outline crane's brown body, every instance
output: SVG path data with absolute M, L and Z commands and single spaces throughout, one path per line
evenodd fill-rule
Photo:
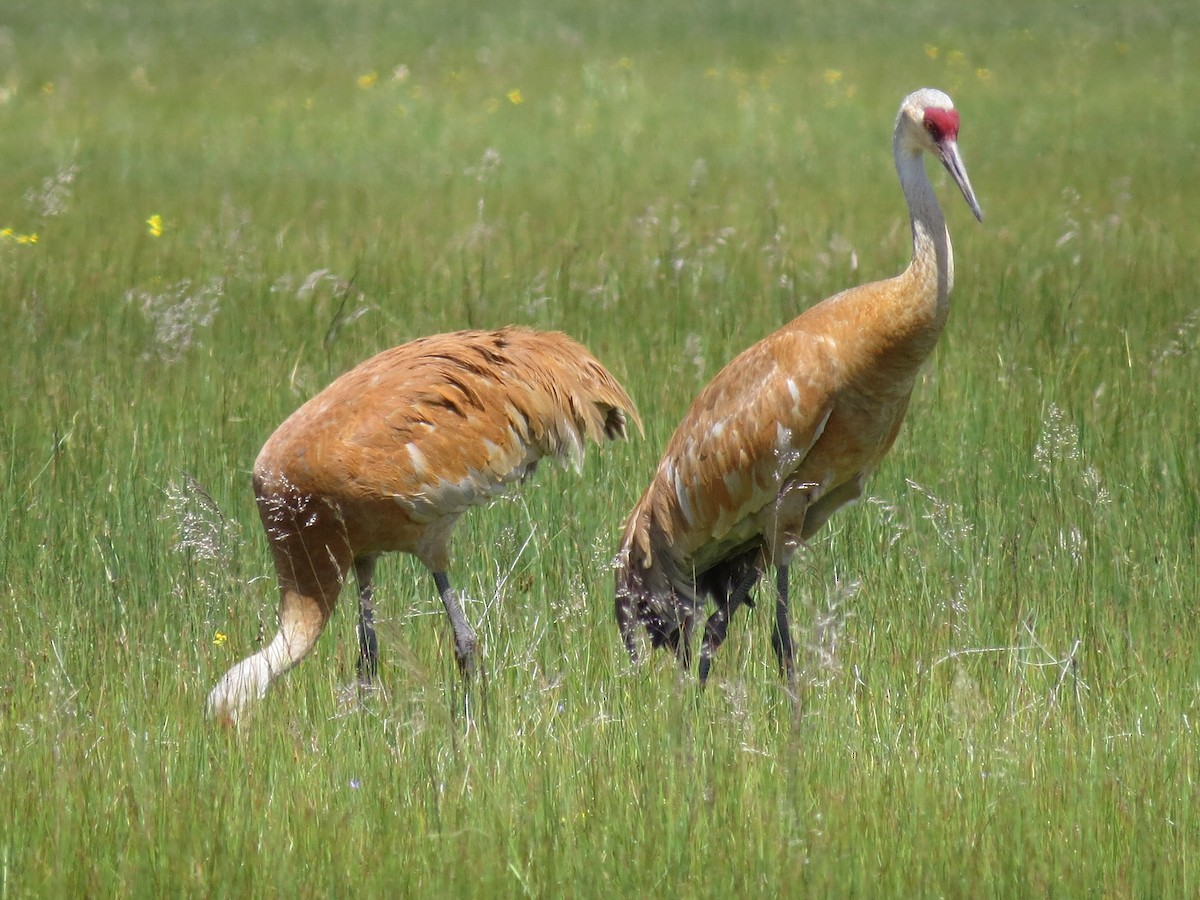
M 369 622 L 371 581 L 375 558 L 386 551 L 414 554 L 434 575 L 454 627 L 459 663 L 469 672 L 476 641 L 446 580 L 450 533 L 461 514 L 524 481 L 547 455 L 580 466 L 586 442 L 623 437 L 629 416 L 640 425 L 634 405 L 622 387 L 586 349 L 565 335 L 508 328 L 497 331 L 468 331 L 423 338 L 383 352 L 346 373 L 294 412 L 266 442 L 254 465 L 254 484 L 260 515 L 271 544 L 281 592 L 280 631 L 268 647 L 234 667 L 209 695 L 210 714 L 235 720 L 247 703 L 262 696 L 271 682 L 306 655 L 325 626 L 349 571 L 356 569 L 366 621 L 359 624 L 364 653 L 373 652 L 374 638 Z
M 897 437 L 921 366 L 931 353 L 946 322 L 953 279 L 952 255 L 944 221 L 920 162 L 921 152 L 939 149 L 977 216 L 978 208 L 956 151 L 957 115 L 940 92 L 918 92 L 905 100 L 896 127 L 895 156 L 913 222 L 914 252 L 910 265 L 899 276 L 849 289 L 818 304 L 735 358 L 699 393 L 670 440 L 653 479 L 625 523 L 617 576 L 617 619 L 628 650 L 636 658 L 636 624 L 644 624 L 655 646 L 672 646 L 687 665 L 690 632 L 707 598 L 718 605 L 706 628 L 700 675 L 706 678 L 712 654 L 724 638 L 727 620 L 768 565 L 778 568 L 780 597 L 774 642 L 782 666 L 792 675 L 791 642 L 786 630 L 786 572 L 797 547 L 815 533 L 838 508 L 856 498 Z

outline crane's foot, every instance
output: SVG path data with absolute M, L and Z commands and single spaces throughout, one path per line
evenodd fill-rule
M 365 687 L 372 686 L 378 677 L 378 645 L 374 630 L 360 622 L 359 629 L 359 636 L 360 654 L 356 666 L 356 671 L 359 684 Z
M 794 691 L 796 679 L 794 655 L 794 646 L 790 630 L 788 603 L 788 567 L 781 566 L 777 569 L 775 618 L 771 641 L 778 661 L 781 674 L 786 676 L 789 687 Z
M 335 688 L 334 693 L 337 719 L 363 712 L 376 698 L 386 699 L 387 695 L 381 683 L 377 681 L 370 683 L 365 683 L 356 678 Z
M 699 664 L 699 680 L 702 687 L 706 684 L 711 671 L 713 658 L 728 634 L 729 611 L 727 607 L 722 606 L 710 615 L 706 623 L 702 643 Z
M 455 655 L 457 664 L 463 678 L 469 681 L 473 679 L 477 673 L 478 643 L 474 632 L 470 630 L 465 634 L 455 633 Z
M 771 644 L 777 658 L 780 675 L 785 678 L 790 686 L 794 686 L 796 679 L 793 645 L 789 635 L 784 632 L 782 637 L 778 629 L 772 635 Z
M 357 674 L 360 685 L 370 686 L 378 675 L 378 642 L 374 627 L 375 617 L 375 610 L 373 598 L 373 580 L 377 556 L 366 556 L 355 559 L 355 569 L 359 590 L 359 616 L 357 631 L 360 652 L 357 664 Z

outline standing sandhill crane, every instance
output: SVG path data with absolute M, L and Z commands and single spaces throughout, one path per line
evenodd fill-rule
M 901 103 L 893 135 L 894 159 L 911 217 L 913 256 L 908 268 L 896 277 L 852 288 L 828 298 L 736 357 L 700 392 L 671 438 L 653 479 L 625 523 L 616 576 L 616 616 L 631 658 L 637 659 L 636 623 L 645 625 L 654 647 L 671 647 L 685 667 L 690 665 L 690 633 L 707 598 L 717 606 L 706 622 L 700 657 L 700 680 L 706 680 L 731 617 L 768 566 L 776 567 L 777 600 L 772 645 L 790 684 L 796 679 L 788 620 L 788 567 L 801 542 L 807 541 L 839 507 L 855 499 L 896 438 L 920 367 L 930 354 L 946 322 L 953 279 L 952 249 L 943 215 L 925 171 L 922 153 L 934 154 L 951 174 L 977 219 L 983 219 L 957 148 L 959 116 L 947 94 L 926 88 L 908 95 Z
M 269 538 L 280 588 L 279 630 L 268 646 L 234 666 L 211 691 L 207 704 L 210 717 L 234 723 L 249 704 L 264 696 L 270 684 L 306 656 L 325 627 L 348 572 L 354 568 L 359 589 L 359 676 L 368 681 L 378 665 L 372 617 L 372 580 L 378 555 L 397 550 L 415 555 L 431 572 L 454 631 L 456 659 L 465 676 L 473 671 L 477 639 L 447 578 L 450 531 L 463 513 L 526 480 L 545 455 L 581 467 L 586 440 L 625 437 L 627 417 L 642 425 L 627 392 L 585 348 L 565 335 L 510 327 L 495 331 L 466 331 L 423 338 L 383 352 L 347 372 L 293 413 L 268 439 L 255 462 L 253 481 L 261 520 Z

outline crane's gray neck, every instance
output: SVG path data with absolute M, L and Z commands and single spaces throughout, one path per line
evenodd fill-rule
M 933 300 L 940 318 L 946 314 L 954 276 L 952 248 L 943 215 L 926 172 L 921 150 L 905 146 L 898 131 L 894 140 L 894 153 L 896 166 L 909 209 L 913 243 L 913 255 L 907 275 L 915 280 L 923 293 Z

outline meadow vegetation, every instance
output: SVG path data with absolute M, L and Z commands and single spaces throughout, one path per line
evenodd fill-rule
M 110 895 L 741 896 L 759 894 L 1195 896 L 1200 887 L 1200 630 L 1196 616 L 1200 522 L 1200 181 L 1197 177 L 1200 7 L 1182 0 L 1083 4 L 817 3 L 367 0 L 279 3 L 17 0 L 0 10 L 0 673 L 0 897 Z M 631 668 L 612 621 L 612 561 L 618 529 L 692 396 L 735 353 L 836 289 L 898 272 L 910 252 L 906 216 L 889 155 L 892 118 L 903 94 L 927 84 L 950 92 L 962 113 L 961 149 L 986 217 L 979 226 L 944 177 L 934 177 L 955 240 L 957 283 L 949 326 L 916 392 L 904 432 L 860 504 L 836 516 L 792 572 L 803 696 L 793 705 L 773 664 L 765 604 L 738 617 L 703 693 L 664 656 Z M 589 454 L 582 476 L 546 467 L 526 490 L 463 519 L 452 572 L 482 637 L 486 681 L 465 698 L 432 580 L 410 558 L 385 559 L 377 583 L 384 692 L 356 698 L 350 593 L 312 655 L 232 734 L 203 721 L 203 697 L 224 670 L 274 632 L 275 584 L 248 481 L 257 448 L 292 409 L 342 371 L 379 350 L 427 333 L 510 323 L 565 330 L 589 346 L 638 401 L 647 435 Z

